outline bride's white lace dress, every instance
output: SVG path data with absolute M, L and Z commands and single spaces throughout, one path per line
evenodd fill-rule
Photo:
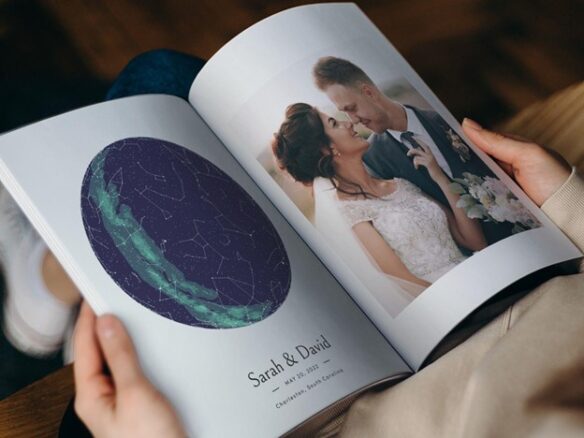
M 351 227 L 361 222 L 369 221 L 399 257 L 412 274 L 429 282 L 434 282 L 444 274 L 465 259 L 450 233 L 446 214 L 436 202 L 424 195 L 418 187 L 406 180 L 395 178 L 396 187 L 393 193 L 379 198 L 361 199 L 338 199 L 340 210 Z

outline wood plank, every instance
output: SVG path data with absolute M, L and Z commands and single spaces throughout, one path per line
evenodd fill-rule
M 371 7 L 364 7 L 365 11 L 379 28 L 396 46 L 404 54 L 417 46 L 448 39 L 460 39 L 496 29 L 499 23 L 497 16 L 486 11 L 482 7 L 482 2 L 463 0 L 444 0 L 431 2 L 423 0 L 416 0 L 394 4 L 390 8 L 389 4 L 375 2 Z
M 545 50 L 545 45 L 539 44 L 531 40 L 506 38 L 499 40 L 497 44 L 508 57 L 517 61 L 529 76 L 542 87 L 545 91 L 550 92 L 566 87 L 578 81 L 581 77 L 577 71 L 567 68 L 565 63 L 560 61 L 552 54 Z
M 52 438 L 56 436 L 65 410 L 74 393 L 74 387 L 72 371 L 72 366 L 67 366 L 32 384 L 0 402 L 0 436 L 4 438 L 21 438 L 25 437 L 46 438 Z
M 522 78 L 518 77 L 511 71 L 503 69 L 493 69 L 493 70 L 481 73 L 485 80 L 490 86 L 492 91 L 514 113 L 544 98 L 545 94 L 530 84 Z
M 65 2 L 54 0 L 39 0 L 42 5 L 55 16 L 69 36 L 71 40 L 87 61 L 88 65 L 97 76 L 104 79 L 113 79 L 128 61 L 140 51 L 140 45 L 127 34 L 118 24 L 116 19 L 106 7 L 100 2 L 77 0 L 69 0 Z
M 582 75 L 581 61 L 572 50 L 545 39 L 545 35 L 561 35 L 566 33 L 563 25 L 574 22 L 573 18 L 566 17 L 566 12 L 575 8 L 576 0 L 559 0 L 553 7 L 537 0 L 538 4 L 550 13 L 530 24 L 536 11 L 523 0 L 515 2 L 476 0 L 394 0 L 390 2 L 362 0 L 359 5 L 422 75 L 453 107 L 455 114 L 474 109 L 490 118 L 497 114 L 507 114 L 523 102 L 531 102 L 531 96 L 551 93 L 574 81 L 578 74 Z M 163 47 L 175 49 L 208 58 L 231 38 L 255 22 L 283 9 L 310 2 L 310 0 L 200 0 L 196 2 L 184 0 L 104 0 L 100 2 L 81 0 L 39 0 L 60 22 L 92 70 L 101 78 L 111 80 L 131 58 L 146 50 Z M 491 71 L 493 60 L 503 60 L 506 69 L 512 69 L 516 77 L 526 77 L 518 82 L 519 90 L 511 90 L 506 75 Z M 564 35 L 562 42 L 574 40 L 579 33 L 569 29 L 574 35 Z M 547 34 L 537 34 L 543 17 Z M 460 96 L 460 88 L 473 91 L 472 95 Z M 518 44 L 515 40 L 517 33 L 524 35 Z M 536 94 L 529 88 L 537 86 L 541 88 Z M 449 50 L 442 50 L 448 44 Z

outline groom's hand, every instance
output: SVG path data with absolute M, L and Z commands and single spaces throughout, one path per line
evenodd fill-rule
M 570 175 L 571 169 L 567 162 L 558 155 L 548 151 L 535 143 L 516 139 L 484 129 L 474 121 L 468 119 L 464 119 L 462 126 L 465 133 L 474 143 L 486 153 L 493 157 L 499 164 L 520 186 L 539 207 L 554 193 L 560 188 Z

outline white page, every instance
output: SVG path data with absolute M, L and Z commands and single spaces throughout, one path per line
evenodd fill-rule
M 459 137 L 466 140 L 459 124 L 387 40 L 354 4 L 321 4 L 295 8 L 275 15 L 246 30 L 221 49 L 198 75 L 190 90 L 190 101 L 238 160 L 375 323 L 413 368 L 418 368 L 437 343 L 469 313 L 496 293 L 523 276 L 547 266 L 581 256 L 580 252 L 488 157 L 470 144 L 472 150 L 490 165 L 497 178 L 507 184 L 515 196 L 539 226 L 506 238 L 481 250 L 436 280 L 415 299 L 399 279 L 390 279 L 373 264 L 345 223 L 333 214 L 327 215 L 326 227 L 318 227 L 318 205 L 312 219 L 309 205 L 304 214 L 291 199 L 298 185 L 291 188 L 283 176 L 278 184 L 271 175 L 269 144 L 283 120 L 286 106 L 295 102 L 307 102 L 330 114 L 336 110 L 335 105 L 312 83 L 311 68 L 321 56 L 334 56 L 350 60 L 363 68 L 380 88 L 384 86 L 397 95 L 402 91 L 403 103 L 438 112 Z
M 135 342 L 145 372 L 177 408 L 191 436 L 272 436 L 283 433 L 342 397 L 377 380 L 407 372 L 408 368 L 338 284 L 185 101 L 171 96 L 139 96 L 91 106 L 0 136 L 0 173 L 2 181 L 20 204 L 97 313 L 112 312 L 122 319 Z M 98 261 L 85 231 L 80 208 L 83 178 L 90 162 L 105 147 L 120 140 L 135 137 L 150 137 L 186 147 L 213 163 L 227 173 L 251 195 L 270 219 L 282 241 L 290 263 L 291 285 L 285 300 L 275 312 L 261 321 L 239 328 L 214 330 L 180 323 L 141 305 L 119 287 Z M 319 339 L 327 342 L 317 354 L 303 359 L 295 349 L 297 345 L 312 345 Z M 270 380 L 257 387 L 247 374 L 253 371 L 256 378 L 276 363 L 282 365 Z M 283 352 L 295 355 L 297 363 L 284 361 Z M 161 214 L 154 202 L 151 215 Z M 121 175 L 122 184 L 130 180 Z

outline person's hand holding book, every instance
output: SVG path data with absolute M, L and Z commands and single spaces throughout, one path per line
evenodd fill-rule
M 477 123 L 469 119 L 464 119 L 462 126 L 466 135 L 480 148 L 495 159 L 505 172 L 509 174 L 535 203 L 540 206 L 563 185 L 570 175 L 570 166 L 561 156 L 551 153 L 542 147 L 527 140 L 519 139 L 484 129 Z
M 120 321 L 112 315 L 105 315 L 97 318 L 85 301 L 82 306 L 75 333 L 75 354 L 74 373 L 76 388 L 75 410 L 94 436 L 99 437 L 130 436 L 183 438 L 186 434 L 174 409 L 168 401 L 150 382 L 144 375 L 139 364 L 131 339 Z

